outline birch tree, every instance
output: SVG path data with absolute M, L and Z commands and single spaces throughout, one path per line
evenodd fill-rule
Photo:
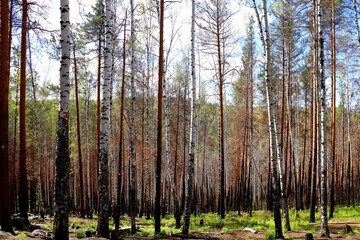
M 189 158 L 188 163 L 188 171 L 186 193 L 185 197 L 184 214 L 184 222 L 182 232 L 184 234 L 189 234 L 190 216 L 193 194 L 194 170 L 194 161 L 195 139 L 195 117 L 196 95 L 196 83 L 195 60 L 195 0 L 192 0 L 192 8 L 191 31 L 191 77 L 192 83 L 191 94 L 192 98 L 191 101 L 190 134 Z
M 1 169 L 0 174 L 0 184 L 2 191 L 0 199 L 1 207 L 1 213 L 0 217 L 1 227 L 2 231 L 13 232 L 11 221 L 11 205 L 9 197 L 10 192 L 9 185 L 9 158 L 8 145 L 9 141 L 7 135 L 8 137 L 8 127 L 9 117 L 8 112 L 9 104 L 9 88 L 10 66 L 10 52 L 9 29 L 9 9 L 8 0 L 1 0 L 1 28 L 0 51 L 1 56 L 0 61 L 0 133 L 2 137 L 0 139 L 0 165 Z
M 270 151 L 271 172 L 272 188 L 272 196 L 274 216 L 275 228 L 275 238 L 284 238 L 282 231 L 281 217 L 280 210 L 280 191 L 278 181 L 278 177 L 277 168 L 281 169 L 281 165 L 278 166 L 277 158 L 280 154 L 281 157 L 281 151 L 277 151 L 276 140 L 277 137 L 275 129 L 276 125 L 276 118 L 274 114 L 274 108 L 273 89 L 273 85 L 270 79 L 270 69 L 271 63 L 269 31 L 268 23 L 267 2 L 266 0 L 262 0 L 262 4 L 264 24 L 261 21 L 260 15 L 255 0 L 253 0 L 253 6 L 255 10 L 258 23 L 260 31 L 260 37 L 262 42 L 264 54 L 265 64 L 265 79 L 268 120 L 269 139 Z M 281 187 L 281 176 L 280 179 L 280 189 Z
M 112 25 L 113 23 L 112 0 L 105 0 L 106 18 L 105 29 L 106 37 L 105 35 L 104 59 L 104 79 L 102 89 L 102 102 L 101 115 L 100 138 L 99 170 L 98 188 L 99 194 L 99 203 L 97 233 L 98 237 L 108 237 L 109 225 L 108 215 L 109 211 L 109 171 L 108 167 L 109 155 L 109 122 L 110 100 L 110 96 L 112 61 L 112 46 L 113 34 Z
M 69 144 L 69 127 L 70 83 L 69 79 L 71 47 L 70 40 L 69 0 L 60 0 L 60 11 L 61 37 L 60 42 L 61 46 L 60 73 L 60 108 L 58 114 L 57 143 L 57 150 L 55 168 L 55 187 L 54 210 L 55 214 L 54 219 L 54 239 L 59 240 L 65 240 L 69 239 L 69 181 L 70 167 Z

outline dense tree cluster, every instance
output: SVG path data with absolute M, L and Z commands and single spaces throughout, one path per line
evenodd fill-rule
M 120 215 L 131 215 L 131 232 L 136 232 L 135 217 L 155 217 L 155 231 L 160 232 L 161 216 L 174 213 L 178 229 L 184 216 L 183 234 L 189 234 L 189 215 L 201 212 L 218 212 L 223 219 L 228 211 L 251 212 L 255 209 L 274 210 L 276 237 L 282 238 L 282 215 L 286 230 L 291 230 L 287 209 L 312 209 L 308 220 L 314 222 L 316 205 L 321 209 L 321 235 L 329 237 L 327 222 L 338 204 L 354 205 L 360 201 L 360 98 L 359 64 L 360 50 L 359 6 L 357 1 L 316 0 L 309 2 L 294 0 L 254 0 L 243 5 L 231 0 L 164 1 L 134 0 L 120 2 L 96 0 L 80 22 L 72 24 L 69 14 L 72 10 L 68 0 L 61 0 L 61 25 L 47 29 L 41 25 L 45 13 L 39 10 L 43 7 L 34 2 L 1 0 L 0 135 L 1 230 L 11 231 L 11 214 L 19 212 L 27 224 L 28 212 L 54 215 L 54 239 L 68 239 L 68 214 L 91 218 L 94 214 L 98 215 L 98 236 L 109 236 L 109 218 L 114 217 L 115 229 L 119 229 Z M 48 79 L 40 74 L 34 61 L 40 51 L 61 62 L 58 79 Z M 238 23 L 239 12 L 251 12 Z

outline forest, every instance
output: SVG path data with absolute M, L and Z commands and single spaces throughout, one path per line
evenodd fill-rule
M 37 238 L 62 240 L 82 238 L 111 239 L 322 239 L 341 237 L 360 240 L 360 31 L 359 22 L 360 6 L 357 0 L 169 0 L 129 0 L 57 1 L 1 0 L 0 81 L 0 239 Z

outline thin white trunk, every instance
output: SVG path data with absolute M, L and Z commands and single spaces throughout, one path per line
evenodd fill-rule
M 321 236 L 324 237 L 329 238 L 330 236 L 328 225 L 327 212 L 327 180 L 328 171 L 327 166 L 327 150 L 326 127 L 326 91 L 324 71 L 324 41 L 322 29 L 322 17 L 323 13 L 322 6 L 322 0 L 317 0 L 317 16 L 318 14 L 317 23 L 318 34 L 319 46 L 319 60 L 320 64 L 319 69 L 319 82 L 320 86 L 319 90 L 320 102 L 320 159 L 321 168 L 320 197 L 321 221 Z
M 190 130 L 190 135 L 189 139 L 190 143 L 189 150 L 188 173 L 188 178 L 186 190 L 184 212 L 184 220 L 183 231 L 182 229 L 183 234 L 189 234 L 190 217 L 190 213 L 192 201 L 192 197 L 194 177 L 194 160 L 195 138 L 195 116 L 196 94 L 196 83 L 195 60 L 195 0 L 192 0 L 192 8 L 191 31 L 191 77 L 192 81 L 191 90 L 191 107 Z
M 112 44 L 113 34 L 112 25 L 113 23 L 112 0 L 106 0 L 105 3 L 106 15 L 105 32 L 104 63 L 104 79 L 102 87 L 102 103 L 101 114 L 100 137 L 99 171 L 98 188 L 99 186 L 99 204 L 97 233 L 99 237 L 108 237 L 108 230 L 109 222 L 108 218 L 109 208 L 109 170 L 108 166 L 109 156 L 109 123 L 110 101 L 112 60 Z

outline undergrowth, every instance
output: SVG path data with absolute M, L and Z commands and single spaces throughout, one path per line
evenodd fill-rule
M 191 216 L 190 232 L 209 233 L 213 232 L 226 234 L 232 231 L 240 231 L 247 227 L 264 233 L 264 239 L 274 239 L 274 225 L 273 214 L 269 211 L 259 210 L 252 212 L 252 217 L 247 213 L 229 212 L 223 220 L 217 213 L 203 213 Z M 153 236 L 161 238 L 163 236 L 169 236 L 173 234 L 181 233 L 182 228 L 176 230 L 174 215 L 167 215 L 161 219 L 161 232 L 155 236 L 154 229 L 154 219 L 146 219 L 146 217 L 136 218 L 136 223 L 138 227 L 138 231 L 132 237 L 136 238 Z M 320 232 L 320 212 L 316 211 L 316 224 L 309 222 L 309 210 L 303 210 L 297 211 L 294 209 L 290 209 L 289 214 L 292 230 L 308 232 L 315 234 Z M 85 237 L 86 231 L 90 231 L 94 235 L 96 231 L 97 219 L 92 219 L 70 218 L 70 227 L 74 230 L 76 238 L 81 238 Z M 329 222 L 339 222 L 347 220 L 360 220 L 360 205 L 358 206 L 336 206 L 334 214 L 334 218 L 329 220 Z M 130 217 L 126 215 L 121 217 L 120 222 L 120 228 L 130 226 Z M 114 222 L 110 219 L 109 226 L 109 231 L 114 230 Z M 53 224 L 51 222 L 44 227 L 51 229 Z M 353 234 L 359 235 L 358 229 L 353 229 Z M 252 234 L 247 234 L 248 239 L 252 239 Z M 344 234 L 344 230 L 339 230 L 339 234 Z M 24 236 L 18 235 L 18 239 Z

